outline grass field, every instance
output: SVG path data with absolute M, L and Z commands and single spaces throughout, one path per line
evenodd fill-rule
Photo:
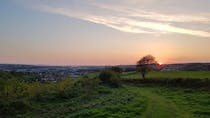
M 150 72 L 145 76 L 148 78 L 191 78 L 189 79 L 198 78 L 210 78 L 210 71 L 171 71 L 169 72 Z M 125 72 L 121 73 L 121 78 L 131 78 L 133 79 L 142 78 L 141 74 L 137 72 L 133 71 L 131 72 Z M 87 76 L 91 78 L 96 77 L 97 77 L 99 73 L 97 72 L 95 73 L 89 73 Z
M 192 89 L 172 88 L 161 87 L 157 86 L 127 86 L 128 90 L 138 94 L 140 96 L 142 96 L 146 98 L 147 104 L 145 111 L 141 117 L 144 118 L 209 118 L 210 116 L 210 93 L 204 91 Z
M 62 117 L 69 118 L 210 118 L 210 93 L 207 89 L 201 88 L 187 88 L 167 86 L 163 86 L 156 84 L 128 83 L 123 83 L 122 87 L 115 88 L 99 83 L 98 79 L 91 79 L 99 73 L 94 73 L 88 74 L 89 78 L 82 78 L 77 80 L 73 79 L 68 79 L 55 83 L 41 83 L 29 81 L 22 81 L 19 79 L 23 76 L 12 75 L 9 73 L 5 73 L 0 75 L 0 116 L 3 118 L 17 117 L 22 118 L 28 117 L 37 118 L 37 117 L 46 118 Z M 139 77 L 138 73 L 134 72 L 122 73 L 123 78 Z M 173 76 L 168 73 L 172 78 L 178 75 L 183 77 L 192 77 L 192 75 L 186 76 L 186 72 L 169 72 L 175 76 Z M 195 77 L 203 78 L 208 76 L 208 72 L 196 72 Z M 152 72 L 151 74 L 157 75 L 161 75 L 162 72 Z
M 90 96 L 76 98 L 72 99 L 67 99 L 55 101 L 47 102 L 39 102 L 33 103 L 38 107 L 31 111 L 26 114 L 22 115 L 22 117 L 28 117 L 26 116 L 35 117 L 58 117 L 79 118 L 125 118 L 201 118 L 199 117 L 205 118 L 209 118 L 210 114 L 210 93 L 203 91 L 188 89 L 173 88 L 169 88 L 154 86 L 147 87 L 145 86 L 141 86 L 125 85 L 124 87 L 115 89 L 108 88 L 104 88 L 100 90 L 102 92 L 89 95 Z
M 49 99 L 38 101 L 30 101 L 30 108 L 24 112 L 18 114 L 14 117 L 37 117 L 48 118 L 55 117 L 78 118 L 209 118 L 210 114 L 210 93 L 206 91 L 196 90 L 191 89 L 171 88 L 162 87 L 156 86 L 147 86 L 127 85 L 123 85 L 123 87 L 119 88 L 100 87 L 94 92 L 90 94 L 82 94 L 75 98 L 53 99 Z
M 24 117 L 39 117 L 43 118 L 48 117 L 58 117 L 77 118 L 89 118 L 114 117 L 118 118 L 125 117 L 130 117 L 128 116 L 136 117 L 140 115 L 145 108 L 146 106 L 144 100 L 145 99 L 137 99 L 134 94 L 129 92 L 124 88 L 113 89 L 105 87 L 99 87 L 97 91 L 88 95 L 80 95 L 79 97 L 73 98 L 63 99 L 53 100 L 48 102 L 44 101 L 36 102 L 33 103 L 34 109 L 21 116 Z
M 148 78 L 210 78 L 210 71 L 172 71 L 168 72 L 150 72 L 145 76 Z M 123 78 L 142 78 L 140 74 L 141 73 L 133 72 L 124 72 L 126 73 L 122 73 L 121 76 Z

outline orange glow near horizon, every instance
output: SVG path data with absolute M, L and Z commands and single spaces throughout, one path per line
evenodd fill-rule
M 158 62 L 159 66 L 160 65 L 164 64 L 162 62 Z

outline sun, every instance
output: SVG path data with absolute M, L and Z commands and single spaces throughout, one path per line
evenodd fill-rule
M 162 62 L 158 62 L 159 66 L 160 65 L 164 64 Z

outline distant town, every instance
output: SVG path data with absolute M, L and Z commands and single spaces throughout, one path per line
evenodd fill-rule
M 50 81 L 54 82 L 67 78 L 75 78 L 88 74 L 88 73 L 97 72 L 107 68 L 111 68 L 113 66 L 50 66 L 34 65 L 30 65 L 12 64 L 0 64 L 0 71 L 18 72 L 20 73 L 36 75 L 37 79 L 37 81 Z M 159 71 L 210 71 L 210 63 L 186 63 L 182 64 L 167 64 L 161 65 L 161 67 L 155 69 Z M 124 71 L 135 71 L 136 69 L 136 65 L 121 65 L 117 66 L 119 67 Z

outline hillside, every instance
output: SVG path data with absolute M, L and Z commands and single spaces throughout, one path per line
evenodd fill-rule
M 140 79 L 136 79 L 136 81 L 124 81 L 122 85 L 118 87 L 111 86 L 104 84 L 97 78 L 88 78 L 88 76 L 76 80 L 74 79 L 67 79 L 54 83 L 50 82 L 46 83 L 35 82 L 26 80 L 22 80 L 19 78 L 24 76 L 24 75 L 7 72 L 0 72 L 0 83 L 0 116 L 3 118 L 17 117 L 21 118 L 28 117 L 35 117 L 50 118 L 57 117 L 80 118 L 135 118 L 133 117 L 142 118 L 146 118 L 150 117 L 161 118 L 165 117 L 170 118 L 196 118 L 200 117 L 205 118 L 209 118 L 210 114 L 210 98 L 209 88 L 198 86 L 202 83 L 192 80 L 185 81 L 184 78 L 178 81 L 172 79 L 166 80 L 173 83 L 170 84 L 165 84 L 164 80 L 155 79 L 153 80 L 148 79 L 146 83 L 139 81 Z M 187 85 L 194 85 L 192 86 L 187 86 L 184 84 L 181 86 L 175 86 L 180 85 L 179 82 L 187 82 Z M 164 82 L 158 85 L 158 81 Z M 203 81 L 201 78 L 199 81 Z M 112 80 L 114 82 L 118 82 L 113 80 Z

